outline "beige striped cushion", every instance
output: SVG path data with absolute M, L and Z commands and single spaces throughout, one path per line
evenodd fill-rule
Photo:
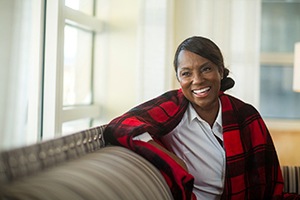
M 39 172 L 70 160 L 77 159 L 82 156 L 98 150 L 104 147 L 105 145 L 103 137 L 103 132 L 106 126 L 107 125 L 103 125 L 97 127 L 86 130 L 62 137 L 56 138 L 51 140 L 45 141 L 35 144 L 3 152 L 0 153 L 0 182 L 6 182 L 14 180 Z
M 295 193 L 300 194 L 300 166 L 281 166 L 281 168 L 284 180 L 284 192 L 293 193 Z
M 105 147 L 100 150 L 87 154 L 81 157 L 62 164 L 58 166 L 46 169 L 42 172 L 30 175 L 0 186 L 0 199 L 12 199 L 59 200 L 65 200 L 69 199 L 76 200 L 110 200 L 152 200 L 159 199 L 172 200 L 172 195 L 164 179 L 158 170 L 149 162 L 135 153 L 127 149 L 120 147 L 115 146 L 111 147 Z

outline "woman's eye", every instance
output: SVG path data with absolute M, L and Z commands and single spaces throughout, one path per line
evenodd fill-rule
M 211 71 L 212 67 L 208 66 L 204 67 L 203 67 L 201 71 L 203 72 L 207 72 Z
M 181 76 L 185 77 L 190 75 L 190 73 L 188 72 L 182 72 Z

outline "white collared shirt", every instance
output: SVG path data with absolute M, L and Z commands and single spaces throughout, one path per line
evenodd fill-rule
M 162 141 L 166 147 L 173 152 L 186 163 L 189 173 L 193 175 L 195 179 L 193 192 L 197 197 L 197 199 L 220 199 L 221 195 L 223 191 L 226 159 L 225 155 L 225 151 L 213 134 L 219 137 L 223 141 L 222 121 L 221 104 L 219 101 L 220 108 L 215 123 L 213 124 L 213 128 L 197 114 L 192 105 L 190 103 L 181 121 L 174 130 L 162 138 Z
M 219 111 L 215 123 L 213 124 L 213 128 L 197 114 L 195 110 L 190 103 L 181 121 L 174 130 L 162 138 L 162 141 L 167 149 L 173 152 L 186 163 L 189 173 L 193 175 L 195 179 L 193 191 L 197 198 L 201 200 L 204 199 L 220 199 L 224 186 L 225 166 L 226 162 L 225 151 L 213 134 L 220 138 L 223 142 L 222 118 L 221 105 L 219 100 Z M 149 140 L 150 135 L 146 133 L 135 139 L 139 139 L 145 141 Z

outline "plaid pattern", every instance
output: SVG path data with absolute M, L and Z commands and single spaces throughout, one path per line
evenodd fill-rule
M 254 107 L 224 93 L 220 93 L 220 98 L 222 105 L 222 109 L 224 145 L 226 153 L 226 173 L 225 184 L 222 199 L 256 199 L 283 199 L 283 180 L 276 152 L 270 135 L 261 117 Z M 145 142 L 131 140 L 135 136 L 147 132 L 151 134 L 153 138 L 159 141 L 159 137 L 168 133 L 175 128 L 180 121 L 188 105 L 188 101 L 183 95 L 181 90 L 173 90 L 136 107 L 119 117 L 111 121 L 106 128 L 104 134 L 105 141 L 115 145 L 121 145 L 133 150 L 147 159 L 159 169 L 167 182 L 175 199 L 191 199 L 193 184 L 193 177 L 184 170 L 166 154 Z
M 282 199 L 283 181 L 278 160 L 274 146 L 268 130 L 259 114 L 253 106 L 246 104 L 237 99 L 227 95 L 221 95 L 220 98 L 222 103 L 223 133 L 227 164 L 226 165 L 226 175 L 224 191 L 222 199 Z

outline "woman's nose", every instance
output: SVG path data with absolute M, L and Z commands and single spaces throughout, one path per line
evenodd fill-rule
M 202 74 L 198 73 L 194 75 L 193 78 L 193 83 L 200 83 L 204 80 Z

